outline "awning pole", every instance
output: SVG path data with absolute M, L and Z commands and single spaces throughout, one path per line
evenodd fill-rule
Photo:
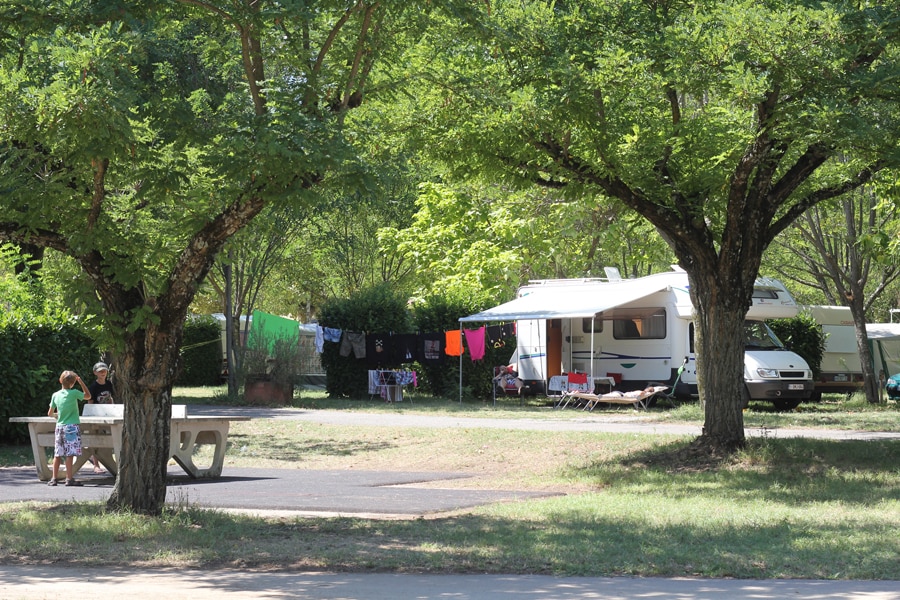
M 596 315 L 592 315 L 590 335 L 591 337 L 590 350 L 590 376 L 592 383 L 594 376 L 594 336 Z M 593 390 L 590 391 L 593 392 Z
M 459 403 L 462 404 L 463 375 L 463 365 L 462 356 L 464 352 L 464 345 L 463 340 L 464 336 L 462 332 L 462 324 L 460 320 L 459 324 L 460 336 L 460 344 L 459 367 Z

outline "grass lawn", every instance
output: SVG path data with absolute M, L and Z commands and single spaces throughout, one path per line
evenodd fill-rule
M 579 432 L 545 432 L 474 428 L 444 429 L 338 426 L 296 421 L 258 419 L 233 425 L 226 465 L 306 469 L 409 469 L 462 470 L 476 476 L 441 485 L 561 492 L 563 496 L 491 505 L 455 514 L 405 520 L 294 517 L 258 518 L 175 505 L 158 519 L 122 514 L 106 514 L 101 504 L 0 504 L 0 562 L 126 565 L 427 572 L 469 572 L 768 578 L 900 579 L 900 441 L 858 442 L 755 437 L 739 455 L 713 460 L 691 456 L 689 437 Z M 694 406 L 648 410 L 556 411 L 537 405 L 520 406 L 509 398 L 498 406 L 414 398 L 412 405 L 389 406 L 379 402 L 331 400 L 304 392 L 294 400 L 298 407 L 461 414 L 493 417 L 635 419 L 700 423 L 702 416 Z M 898 430 L 899 409 L 834 400 L 781 415 L 755 405 L 744 414 L 748 426 Z M 223 397 L 207 391 L 176 390 L 175 402 L 224 404 Z M 5 448 L 0 454 L 0 465 L 30 464 L 30 448 Z

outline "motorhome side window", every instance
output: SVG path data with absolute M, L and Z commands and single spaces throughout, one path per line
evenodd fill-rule
M 599 333 L 603 331 L 603 322 L 601 319 L 590 318 L 582 318 L 582 333 L 593 333 Z
M 617 318 L 612 320 L 613 328 L 613 337 L 620 340 L 635 339 L 664 339 L 666 336 L 666 314 L 665 309 L 661 309 L 649 315 L 630 318 Z
M 752 298 L 767 299 L 778 299 L 777 291 L 772 289 L 764 288 L 755 288 L 752 294 Z

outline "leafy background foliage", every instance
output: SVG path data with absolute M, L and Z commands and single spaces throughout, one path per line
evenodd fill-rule
M 188 319 L 185 324 L 183 344 L 181 350 L 181 371 L 175 384 L 187 386 L 211 386 L 219 384 L 221 379 L 223 362 L 221 340 L 221 329 L 219 323 L 212 316 L 195 316 Z
M 0 392 L 0 442 L 9 443 L 28 441 L 28 431 L 26 425 L 9 423 L 9 417 L 22 416 L 42 416 L 46 414 L 50 397 L 59 388 L 58 375 L 64 370 L 75 370 L 89 385 L 91 381 L 92 365 L 100 355 L 91 338 L 77 320 L 67 315 L 66 309 L 55 302 L 40 282 L 4 277 L 0 277 L 0 296 L 3 300 L 3 309 L 0 313 L 0 370 L 3 374 L 4 383 Z

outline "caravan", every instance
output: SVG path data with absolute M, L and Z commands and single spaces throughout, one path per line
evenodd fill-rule
M 634 279 L 583 279 L 534 281 L 520 289 L 516 300 L 460 320 L 466 322 L 507 320 L 517 322 L 517 369 L 526 386 L 543 390 L 551 377 L 567 372 L 582 372 L 594 377 L 612 377 L 620 390 L 642 389 L 653 383 L 676 385 L 675 395 L 689 398 L 698 394 L 691 303 L 686 272 L 677 270 Z M 811 369 L 800 356 L 784 348 L 765 323 L 765 319 L 793 317 L 797 312 L 797 305 L 781 283 L 771 279 L 758 279 L 745 327 L 747 342 L 745 354 L 745 404 L 749 399 L 771 401 L 781 409 L 793 408 L 813 392 Z
M 803 307 L 820 326 L 825 337 L 825 346 L 819 375 L 815 382 L 814 398 L 820 398 L 823 393 L 851 394 L 863 390 L 863 377 L 853 318 L 849 307 L 816 305 Z M 887 378 L 900 372 L 900 324 L 888 323 L 866 323 L 867 335 L 875 373 L 882 385 Z
M 819 374 L 815 382 L 814 398 L 818 401 L 823 393 L 833 393 L 850 394 L 863 390 L 863 377 L 853 318 L 849 307 L 816 305 L 803 307 L 820 326 L 825 339 L 825 345 Z

